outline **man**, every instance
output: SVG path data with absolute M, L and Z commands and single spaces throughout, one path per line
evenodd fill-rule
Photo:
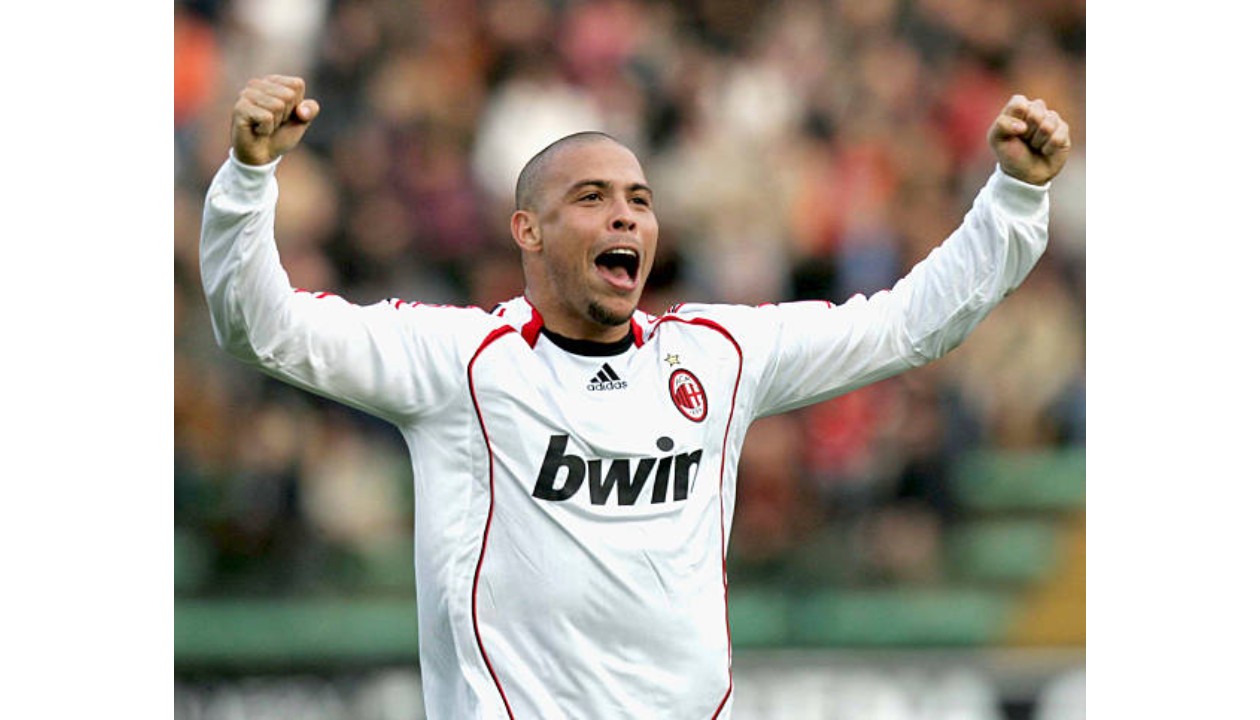
M 725 567 L 739 453 L 753 420 L 835 396 L 943 356 L 1025 277 L 1046 246 L 1048 215 L 1047 183 L 1061 170 L 1070 146 L 1068 125 L 1042 103 L 1015 96 L 995 119 L 988 137 L 999 164 L 958 230 L 891 290 L 835 305 L 825 301 L 757 307 L 681 305 L 656 318 L 636 309 L 654 259 L 658 232 L 651 189 L 634 154 L 607 135 L 583 133 L 560 140 L 532 159 L 521 173 L 510 231 L 522 253 L 526 291 L 489 311 L 390 301 L 362 308 L 328 294 L 294 291 L 279 261 L 273 234 L 276 164 L 300 139 L 320 110 L 298 78 L 271 76 L 250 81 L 233 109 L 232 152 L 208 191 L 202 238 L 203 279 L 218 341 L 227 351 L 278 378 L 388 420 L 398 426 L 411 451 L 416 495 L 415 560 L 422 664 L 427 715 L 437 718 L 729 718 L 732 692 Z

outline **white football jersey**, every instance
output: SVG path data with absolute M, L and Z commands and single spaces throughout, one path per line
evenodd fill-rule
M 491 310 L 443 307 L 394 300 L 361 307 L 330 294 L 291 289 L 274 242 L 275 164 L 255 169 L 228 159 L 209 188 L 203 226 L 201 269 L 217 340 L 230 353 L 287 382 L 389 420 L 399 428 L 410 450 L 415 482 L 415 565 L 426 712 L 434 718 L 722 718 L 730 715 L 732 684 L 725 560 L 736 494 L 736 467 L 747 429 L 754 419 L 839 395 L 942 356 L 1024 278 L 1046 246 L 1048 210 L 1047 188 L 1023 184 L 995 170 L 959 229 L 892 289 L 836 305 L 823 301 L 749 307 L 684 304 L 658 317 L 636 312 L 626 341 L 608 346 L 550 335 L 526 298 L 512 299 Z

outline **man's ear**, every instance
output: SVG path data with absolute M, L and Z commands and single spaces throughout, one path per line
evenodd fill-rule
M 518 246 L 525 252 L 537 252 L 541 250 L 542 242 L 536 215 L 529 211 L 519 210 L 514 212 L 511 218 L 511 229 L 513 237 Z

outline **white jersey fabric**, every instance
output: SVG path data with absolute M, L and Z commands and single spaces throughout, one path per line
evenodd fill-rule
M 432 718 L 726 718 L 731 712 L 732 685 L 725 560 L 736 494 L 736 468 L 747 429 L 754 419 L 836 396 L 939 357 L 952 348 L 1029 272 L 1047 243 L 1048 188 L 1028 185 L 995 170 L 957 231 L 892 289 L 836 305 L 821 301 L 751 307 L 684 304 L 658 317 L 636 312 L 627 342 L 604 346 L 552 337 L 526 298 L 508 300 L 492 311 L 391 300 L 360 307 L 334 295 L 292 289 L 273 239 L 276 164 L 251 168 L 230 157 L 215 177 L 204 208 L 202 276 L 217 340 L 229 353 L 277 378 L 388 420 L 399 428 L 410 450 L 415 486 L 415 566 L 426 713 Z

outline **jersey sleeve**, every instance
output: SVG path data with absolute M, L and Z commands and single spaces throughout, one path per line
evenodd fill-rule
M 367 307 L 353 304 L 336 295 L 295 290 L 281 264 L 274 237 L 275 206 L 280 192 L 274 173 L 279 160 L 265 166 L 248 166 L 231 157 L 220 169 L 209 187 L 204 210 L 201 241 L 201 272 L 215 336 L 220 346 L 233 356 L 291 384 L 395 422 L 436 411 L 460 389 L 460 329 L 469 327 L 471 316 L 487 317 L 480 310 L 431 307 L 385 301 Z
M 757 385 L 754 395 L 756 416 L 779 413 L 848 392 L 939 358 L 956 347 L 1005 296 L 1019 286 L 1043 253 L 1047 244 L 1049 211 L 1048 186 L 1036 186 L 1013 179 L 998 169 L 991 175 L 958 228 L 892 288 L 869 296 L 855 295 L 840 306 L 825 302 L 796 302 L 753 309 L 745 323 Z

